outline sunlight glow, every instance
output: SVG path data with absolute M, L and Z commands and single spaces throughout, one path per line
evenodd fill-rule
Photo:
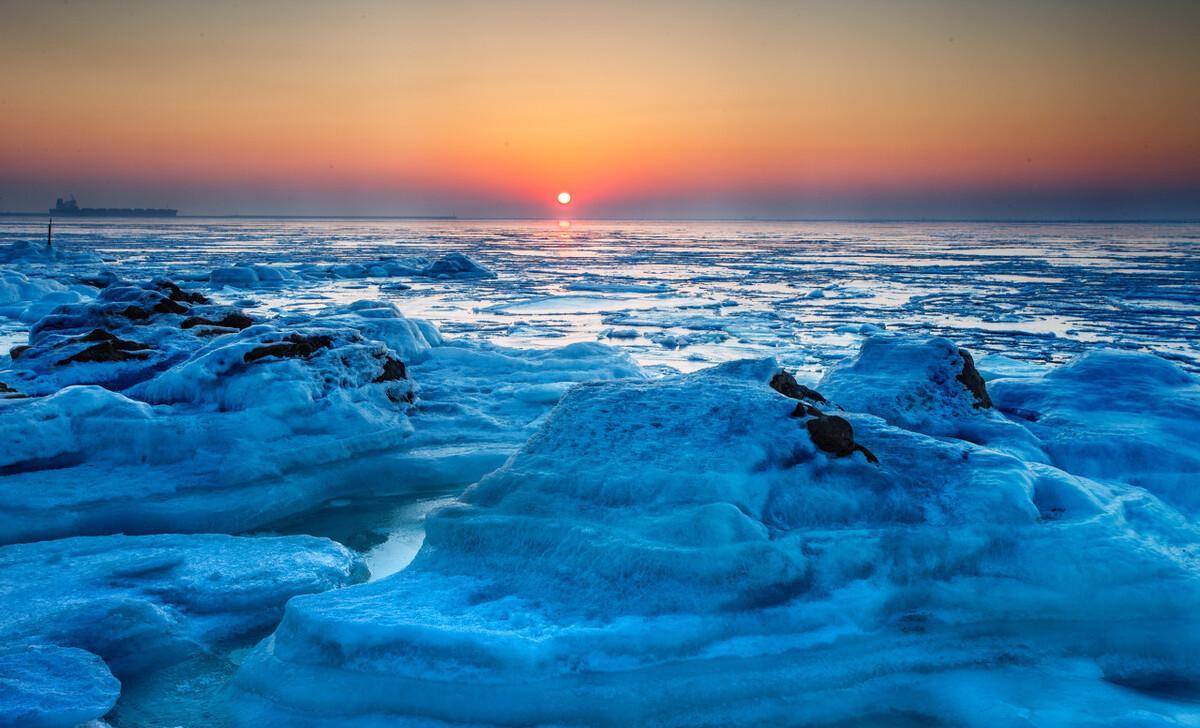
M 566 205 L 570 203 L 572 199 L 570 193 L 564 191 L 557 194 L 557 200 L 559 204 Z

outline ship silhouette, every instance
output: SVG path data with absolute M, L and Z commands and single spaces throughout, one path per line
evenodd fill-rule
M 49 215 L 57 217 L 175 217 L 179 210 L 164 208 L 80 208 L 73 195 L 68 198 L 57 198 L 55 207 L 49 210 Z

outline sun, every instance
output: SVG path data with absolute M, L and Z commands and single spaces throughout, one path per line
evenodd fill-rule
M 562 191 L 557 196 L 557 200 L 559 204 L 564 205 L 568 205 L 571 201 L 572 198 L 570 192 Z

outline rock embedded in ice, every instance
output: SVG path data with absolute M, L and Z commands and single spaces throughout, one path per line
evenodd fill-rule
M 100 657 L 84 650 L 60 646 L 16 644 L 0 647 L 0 725 L 24 728 L 72 728 L 101 718 L 113 708 L 119 695 L 120 685 Z
M 902 428 L 937 436 L 948 436 L 1000 447 L 1026 458 L 1043 459 L 1036 439 L 1021 426 L 1004 419 L 992 410 L 987 388 L 969 353 L 944 338 L 919 339 L 898 335 L 885 334 L 866 337 L 857 354 L 830 368 L 816 387 L 831 401 L 848 410 L 874 414 Z
M 335 497 L 400 493 L 467 484 L 504 462 L 567 389 L 579 381 L 643 375 L 629 357 L 605 346 L 580 344 L 547 351 L 521 351 L 467 343 L 447 344 L 430 323 L 404 317 L 390 302 L 360 301 L 307 314 L 288 314 L 205 337 L 208 326 L 181 327 L 187 318 L 173 314 L 142 322 L 103 316 L 111 301 L 58 312 L 56 324 L 39 331 L 2 380 L 16 393 L 35 398 L 9 401 L 0 410 L 0 468 L 6 484 L 0 491 L 0 543 L 85 534 L 219 531 L 236 532 L 269 524 Z M 59 362 L 100 342 L 78 341 L 93 335 L 85 326 L 104 321 L 114 326 L 96 337 L 114 337 L 112 361 Z M 194 305 L 191 312 L 219 323 L 231 313 L 227 307 Z M 126 298 L 159 291 L 140 287 L 107 295 Z
M 254 321 L 251 317 L 239 311 L 230 311 L 216 320 L 200 316 L 192 316 L 181 322 L 180 328 L 185 329 L 202 326 L 232 329 L 240 330 L 253 325 Z
M 974 396 L 974 407 L 984 409 L 992 407 L 992 402 L 988 394 L 985 381 L 977 369 L 971 354 L 964 349 L 959 349 L 959 354 L 963 360 L 963 367 L 961 372 L 956 376 L 956 380 L 960 382 Z
M 788 371 L 781 369 L 770 379 L 769 386 L 785 396 L 797 400 L 808 400 L 823 404 L 827 402 L 826 398 L 817 391 L 798 383 L 794 376 Z
M 138 342 L 124 340 L 102 329 L 95 329 L 88 334 L 72 339 L 72 343 L 81 343 L 87 345 L 57 363 L 61 366 L 76 363 L 93 363 L 118 362 L 145 359 L 151 346 Z

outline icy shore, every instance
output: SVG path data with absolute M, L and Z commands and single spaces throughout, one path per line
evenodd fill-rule
M 956 438 L 935 438 L 895 423 L 917 420 L 958 428 L 1000 416 L 978 403 L 982 388 L 938 375 L 950 354 L 961 376 L 966 358 L 950 344 L 890 340 L 869 344 L 850 371 L 888 363 L 907 394 L 903 411 L 884 407 L 885 418 L 843 410 L 810 389 L 772 390 L 775 362 L 749 362 L 650 383 L 589 384 L 573 389 L 515 457 L 428 521 L 426 544 L 409 569 L 381 582 L 290 601 L 281 625 L 242 667 L 236 683 L 244 695 L 245 722 L 358 719 L 360 725 L 385 725 L 398 714 L 456 723 L 531 724 L 808 724 L 902 716 L 967 725 L 1160 724 L 1200 718 L 1195 708 L 1163 697 L 1164 691 L 1198 684 L 1200 644 L 1194 615 L 1200 603 L 1200 530 L 1148 491 L 1114 477 L 1101 484 L 1071 471 Z M 820 418 L 842 417 L 875 459 L 832 446 L 809 425 Z M 1174 369 L 1175 395 L 1196 403 L 1200 383 Z M 1135 447 L 1142 433 L 1107 433 L 1117 450 Z M 1042 377 L 1042 392 L 1062 391 L 1063 374 Z M 997 440 L 1012 439 L 1009 428 L 997 428 Z M 1143 371 L 1169 366 L 1149 360 Z
M 793 260 L 734 259 L 699 247 L 692 255 L 722 261 L 703 276 L 674 277 L 624 248 L 619 235 L 582 251 L 562 249 L 522 268 L 483 247 L 276 258 L 210 256 L 172 267 L 155 251 L 132 257 L 28 243 L 0 247 L 0 338 L 13 344 L 0 370 L 0 725 L 71 726 L 97 718 L 121 725 L 849 725 L 1186 725 L 1200 722 L 1200 533 L 1195 482 L 1200 469 L 1200 386 L 1182 332 L 1171 333 L 1173 360 L 1134 350 L 1056 340 L 1053 354 L 1031 353 L 1026 333 L 992 354 L 893 319 L 864 324 L 874 304 L 917 319 L 941 298 L 891 300 L 860 280 L 818 281 Z M 315 529 L 309 515 L 389 504 L 436 493 L 412 539 L 413 563 L 369 584 L 363 543 Z M 836 321 L 831 338 L 811 347 L 793 314 L 803 309 Z M 1122 308 L 1118 325 L 1172 315 L 1165 304 L 1153 314 Z M 562 268 L 581 253 L 607 274 Z

